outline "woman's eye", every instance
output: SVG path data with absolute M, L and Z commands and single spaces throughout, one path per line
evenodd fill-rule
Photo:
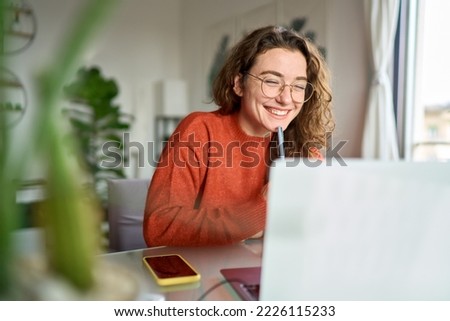
M 282 83 L 278 80 L 276 79 L 266 79 L 265 78 L 264 83 L 270 86 L 280 86 L 281 84 Z
M 304 84 L 294 84 L 292 88 L 294 89 L 292 90 L 299 91 L 305 91 L 306 87 L 306 85 Z

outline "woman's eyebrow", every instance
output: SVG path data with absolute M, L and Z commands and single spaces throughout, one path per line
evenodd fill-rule
M 283 75 L 279 72 L 271 70 L 266 70 L 268 71 L 263 71 L 260 75 L 272 74 L 273 75 L 279 77 L 283 77 Z
M 259 75 L 265 75 L 269 74 L 282 78 L 284 78 L 284 75 L 279 72 L 272 70 L 266 70 L 268 71 L 264 71 Z M 307 80 L 307 77 L 303 76 L 298 76 L 294 79 L 297 80 Z

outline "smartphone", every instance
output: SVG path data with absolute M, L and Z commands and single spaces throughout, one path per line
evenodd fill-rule
M 163 286 L 175 285 L 195 282 L 200 280 L 200 275 L 184 258 L 177 254 L 166 254 L 168 255 L 148 256 L 143 257 L 143 261 L 155 279 L 158 285 Z

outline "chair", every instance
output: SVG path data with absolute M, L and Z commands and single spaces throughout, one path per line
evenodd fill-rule
M 147 193 L 150 182 L 150 179 L 112 179 L 108 181 L 108 199 L 109 247 L 111 251 L 123 251 L 147 247 L 143 237 L 142 227 L 146 200 Z

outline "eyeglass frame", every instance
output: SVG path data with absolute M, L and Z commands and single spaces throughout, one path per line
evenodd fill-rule
M 267 98 L 274 98 L 282 94 L 286 86 L 290 86 L 290 93 L 292 101 L 296 103 L 304 103 L 308 101 L 312 97 L 315 90 L 313 84 L 307 81 L 305 82 L 311 86 L 311 96 L 306 99 L 302 101 L 295 101 L 292 95 L 293 91 L 293 84 L 287 84 L 283 79 L 283 83 L 284 84 L 279 87 L 279 93 L 276 95 L 272 97 L 269 96 L 264 92 L 263 87 L 264 83 L 266 79 L 264 78 L 259 77 L 249 72 L 244 73 L 248 75 L 249 75 L 258 80 L 262 82 L 261 83 L 260 87 L 261 91 Z

